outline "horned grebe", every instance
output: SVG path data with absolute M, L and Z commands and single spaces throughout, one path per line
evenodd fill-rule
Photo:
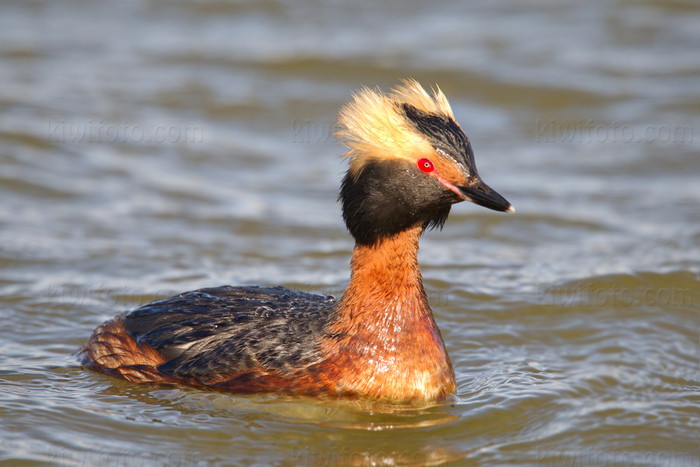
M 348 146 L 349 169 L 339 188 L 344 220 L 356 243 L 352 254 L 350 283 L 341 299 L 275 287 L 221 287 L 202 289 L 147 304 L 99 325 L 80 352 L 81 362 L 90 369 L 133 382 L 176 383 L 243 393 L 276 392 L 303 395 L 360 396 L 399 401 L 440 399 L 456 391 L 454 371 L 426 296 L 417 260 L 420 235 L 428 228 L 443 226 L 454 203 L 469 201 L 497 211 L 514 212 L 509 202 L 482 182 L 477 172 L 470 142 L 456 121 L 447 99 L 438 88 L 429 95 L 416 81 L 408 80 L 388 94 L 365 88 L 340 110 L 338 138 Z

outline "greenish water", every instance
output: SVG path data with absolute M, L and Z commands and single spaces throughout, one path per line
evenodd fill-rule
M 383 1 L 371 7 L 321 2 L 123 1 L 3 1 L 0 11 L 0 464 L 11 466 L 267 466 L 517 465 L 522 466 L 699 466 L 700 398 L 700 40 L 697 2 L 488 2 L 468 4 L 451 0 L 430 3 Z M 119 312 L 154 299 L 205 286 L 236 284 L 282 285 L 340 296 L 348 279 L 352 246 L 335 200 L 344 165 L 341 146 L 331 136 L 337 110 L 362 84 L 390 87 L 406 76 L 443 89 L 474 147 L 481 176 L 514 204 L 517 214 L 505 215 L 458 204 L 444 229 L 424 235 L 419 258 L 430 299 L 459 380 L 456 402 L 443 406 L 400 407 L 368 402 L 229 395 L 184 388 L 135 385 L 86 371 L 77 365 L 74 354 L 95 326 Z

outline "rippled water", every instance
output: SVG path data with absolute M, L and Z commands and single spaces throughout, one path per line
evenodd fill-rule
M 700 9 L 695 1 L 487 2 L 466 5 L 454 0 L 427 3 L 387 1 L 364 7 L 328 2 L 121 1 L 3 1 L 0 10 L 0 458 L 2 465 L 318 465 L 325 466 L 398 465 L 699 466 L 700 392 L 700 35 Z M 458 377 L 458 401 L 443 406 L 399 407 L 368 402 L 229 395 L 184 388 L 133 385 L 81 369 L 73 354 L 97 324 L 125 309 L 185 290 L 223 284 L 275 284 L 340 295 L 346 283 L 352 246 L 334 197 L 344 169 L 341 146 L 330 136 L 337 110 L 362 84 L 389 87 L 406 77 L 442 87 L 473 144 L 482 177 L 516 206 L 517 214 L 505 215 L 466 205 L 456 206 L 444 230 L 424 236 L 420 257 L 427 288 Z

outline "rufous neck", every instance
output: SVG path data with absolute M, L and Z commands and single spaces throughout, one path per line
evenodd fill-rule
M 417 256 L 422 227 L 415 227 L 389 237 L 383 238 L 373 245 L 355 245 L 351 264 L 351 280 L 341 301 L 339 309 L 344 318 L 356 319 L 369 312 L 375 317 L 381 315 L 385 318 L 399 318 L 399 315 L 432 315 L 427 301 L 417 260 Z
M 372 246 L 359 244 L 355 246 L 352 261 L 352 276 L 347 289 L 338 305 L 336 318 L 329 327 L 330 353 L 334 362 L 342 362 L 338 370 L 345 388 L 349 391 L 396 399 L 436 399 L 455 391 L 454 373 L 442 339 L 427 300 L 418 266 L 417 255 L 419 239 L 423 228 L 414 228 L 380 240 Z

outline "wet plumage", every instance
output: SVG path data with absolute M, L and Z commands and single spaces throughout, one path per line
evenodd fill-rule
M 320 359 L 320 350 L 317 344 L 333 312 L 334 297 L 316 295 L 278 287 L 271 288 L 253 287 L 225 287 L 198 290 L 149 304 L 134 310 L 125 319 L 125 331 L 138 342 L 149 346 L 162 354 L 166 362 L 158 366 L 158 370 L 173 376 L 215 381 L 221 374 L 241 372 L 260 367 L 266 368 L 286 374 L 299 365 L 308 365 Z
M 339 196 L 346 225 L 355 240 L 350 282 L 341 299 L 275 287 L 222 287 L 203 289 L 148 304 L 98 326 L 81 353 L 81 361 L 91 369 L 134 382 L 165 382 L 215 388 L 237 392 L 279 392 L 308 395 L 357 396 L 395 400 L 440 399 L 455 391 L 454 372 L 425 293 L 417 261 L 419 238 L 427 228 L 443 226 L 453 204 L 466 200 L 500 211 L 513 211 L 509 203 L 480 180 L 470 142 L 455 120 L 445 96 L 438 90 L 429 96 L 415 81 L 407 81 L 390 95 L 364 88 L 340 113 L 338 137 L 348 146 L 349 170 L 342 182 Z

